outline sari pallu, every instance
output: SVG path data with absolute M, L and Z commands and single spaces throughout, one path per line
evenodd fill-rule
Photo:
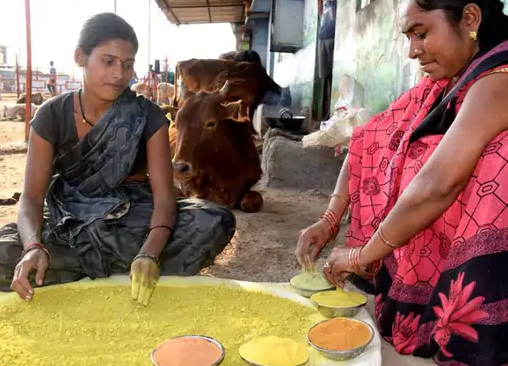
M 89 133 L 70 150 L 56 157 L 54 163 L 56 174 L 53 178 L 47 193 L 46 215 L 43 223 L 42 240 L 52 254 L 52 258 L 45 284 L 72 282 L 86 276 L 91 278 L 106 277 L 114 273 L 125 273 L 147 238 L 153 209 L 153 197 L 149 182 L 123 183 L 129 175 L 136 158 L 148 116 L 148 101 L 127 89 L 92 128 Z M 172 236 L 161 255 L 161 274 L 195 275 L 223 250 L 234 234 L 236 226 L 235 216 L 228 209 L 202 200 L 189 200 L 178 201 L 178 215 Z M 23 249 L 17 231 L 16 223 L 0 228 L 0 291 L 8 291 L 14 269 Z
M 412 238 L 409 243 L 385 258 L 383 268 L 376 278 L 376 318 L 380 332 L 384 339 L 393 344 L 398 353 L 434 359 L 439 365 L 454 366 L 494 366 L 508 364 L 508 352 L 501 349 L 508 343 L 508 283 L 502 269 L 508 259 L 508 131 L 496 137 L 485 149 L 468 184 L 454 204 L 429 227 Z M 398 198 L 435 150 L 460 107 L 468 90 L 475 81 L 492 72 L 505 72 L 508 64 L 508 43 L 503 43 L 477 58 L 458 81 L 449 98 L 440 103 L 447 82 L 434 82 L 426 77 L 415 87 L 402 95 L 386 111 L 375 116 L 365 125 L 356 130 L 351 141 L 349 157 L 351 212 L 351 225 L 347 235 L 347 244 L 353 246 L 366 244 L 377 228 L 393 207 Z M 440 118 L 428 119 L 439 114 Z

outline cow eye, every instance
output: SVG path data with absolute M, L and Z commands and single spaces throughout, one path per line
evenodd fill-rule
M 205 127 L 211 129 L 215 128 L 216 126 L 216 121 L 210 121 L 206 123 Z

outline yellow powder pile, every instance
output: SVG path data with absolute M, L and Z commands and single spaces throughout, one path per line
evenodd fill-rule
M 0 345 L 1 365 L 18 366 L 117 366 L 121 365 L 138 366 L 150 366 L 150 351 L 165 340 L 174 336 L 189 334 L 205 335 L 216 338 L 226 349 L 226 357 L 221 366 L 237 366 L 243 363 L 238 353 L 239 346 L 253 339 L 270 335 L 290 338 L 298 341 L 304 340 L 309 324 L 309 318 L 316 314 L 313 310 L 290 301 L 263 294 L 237 289 L 229 289 L 222 287 L 195 287 L 183 288 L 158 286 L 148 307 L 141 306 L 130 300 L 130 286 L 111 286 L 91 288 L 68 288 L 64 286 L 37 293 L 29 304 L 17 299 L 0 302 Z
M 295 287 L 306 290 L 323 290 L 328 289 L 333 287 L 321 273 L 310 271 L 305 271 L 293 277 L 290 281 L 290 284 Z
M 310 299 L 323 306 L 338 307 L 351 307 L 360 305 L 365 304 L 367 300 L 366 297 L 358 293 L 352 292 L 344 292 L 340 289 L 336 291 L 329 291 L 319 292 L 312 295 Z
M 304 364 L 309 358 L 309 354 L 306 345 L 295 341 L 291 339 L 270 336 L 268 337 L 254 339 L 241 346 L 239 350 L 240 355 L 245 359 L 259 365 L 276 366 L 295 366 Z

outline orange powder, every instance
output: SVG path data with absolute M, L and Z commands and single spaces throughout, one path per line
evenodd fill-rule
M 312 343 L 318 347 L 327 350 L 339 351 L 352 349 L 363 345 L 368 342 L 371 336 L 370 328 L 365 324 L 343 318 L 334 318 L 319 324 L 310 330 L 309 334 L 309 338 Z
M 196 338 L 176 338 L 165 342 L 157 348 L 153 355 L 153 359 L 158 366 L 207 366 L 211 365 L 219 359 L 221 355 L 221 350 L 214 344 L 206 339 Z

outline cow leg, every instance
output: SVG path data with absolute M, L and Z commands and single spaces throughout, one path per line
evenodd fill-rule
M 264 201 L 262 196 L 259 192 L 255 191 L 248 191 L 242 198 L 240 202 L 240 207 L 242 211 L 247 212 L 253 213 L 257 212 L 262 208 Z

